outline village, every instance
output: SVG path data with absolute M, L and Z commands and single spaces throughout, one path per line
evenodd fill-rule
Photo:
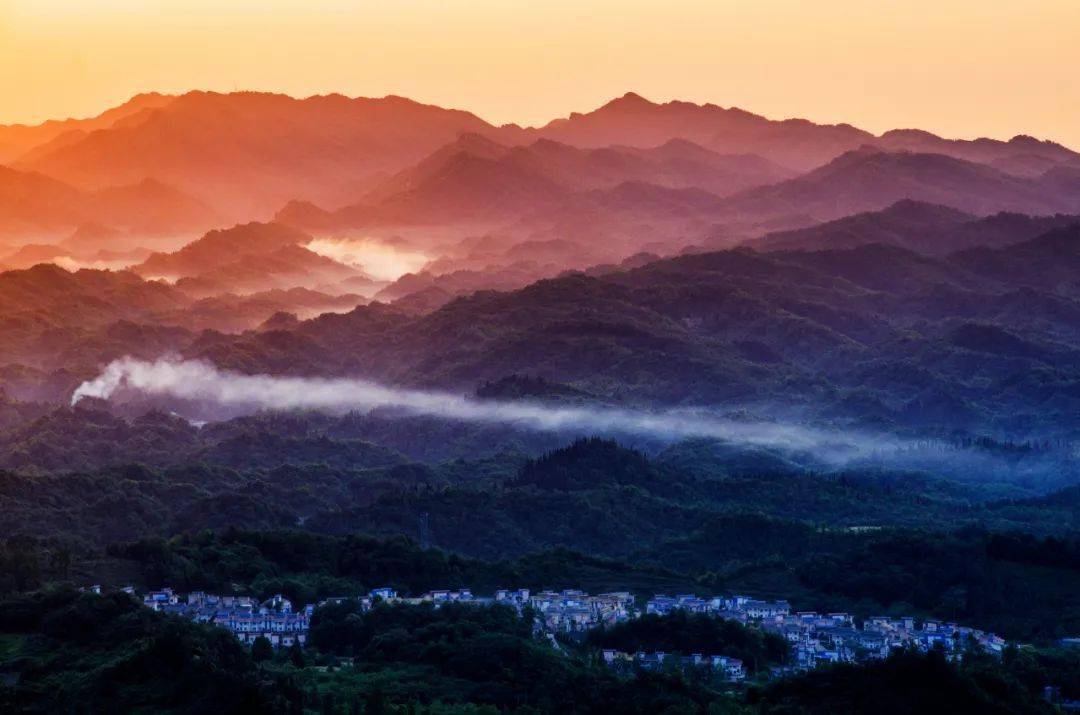
M 251 645 L 260 637 L 265 638 L 273 648 L 301 647 L 305 645 L 315 607 L 311 604 L 295 612 L 290 600 L 279 594 L 263 602 L 248 596 L 221 596 L 193 591 L 183 598 L 169 587 L 144 594 L 143 601 L 144 605 L 158 612 L 180 616 L 197 622 L 213 624 L 229 630 L 243 643 Z
M 579 590 L 539 591 L 499 589 L 491 596 L 476 596 L 469 589 L 435 590 L 416 597 L 403 597 L 390 587 L 372 589 L 366 596 L 329 598 L 296 610 L 286 597 L 278 594 L 262 602 L 249 596 L 222 596 L 196 591 L 183 596 L 168 587 L 144 594 L 142 603 L 153 610 L 223 627 L 247 645 L 262 637 L 274 648 L 305 647 L 312 617 L 320 605 L 356 600 L 365 612 L 380 603 L 407 605 L 462 603 L 481 607 L 499 604 L 532 614 L 534 632 L 559 647 L 558 637 L 572 640 L 595 628 L 606 627 L 646 615 L 661 616 L 681 611 L 735 621 L 783 637 L 790 645 L 790 661 L 769 671 L 771 675 L 780 676 L 836 663 L 862 662 L 884 658 L 897 649 L 941 650 L 951 659 L 958 659 L 971 647 L 999 656 L 1007 642 L 993 633 L 953 623 L 902 617 L 875 616 L 859 622 L 849 613 L 793 612 L 787 600 L 766 601 L 743 596 L 656 595 L 639 607 L 633 593 L 622 591 L 592 595 Z M 731 682 L 743 681 L 747 675 L 742 661 L 724 654 L 646 652 L 632 653 L 604 649 L 603 662 L 614 669 L 706 669 L 716 677 Z
M 847 613 L 792 612 L 788 601 L 763 601 L 744 596 L 701 598 L 689 594 L 672 597 L 659 595 L 649 600 L 645 607 L 645 612 L 663 615 L 678 610 L 709 615 L 734 621 L 780 635 L 791 645 L 792 663 L 785 670 L 804 670 L 839 662 L 858 662 L 876 658 L 884 658 L 897 649 L 913 648 L 924 652 L 936 649 L 942 650 L 951 658 L 959 658 L 966 649 L 976 647 L 990 654 L 1000 655 L 1006 644 L 1005 640 L 996 634 L 952 623 L 943 623 L 933 620 L 918 621 L 912 617 L 893 618 L 885 616 L 870 617 L 857 626 L 854 616 Z

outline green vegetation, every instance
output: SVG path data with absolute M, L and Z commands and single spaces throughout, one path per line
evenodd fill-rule
M 729 473 L 715 447 L 700 443 L 669 449 L 655 459 L 605 440 L 582 440 L 529 461 L 518 455 L 426 465 L 402 463 L 381 467 L 347 467 L 307 461 L 267 468 L 266 444 L 319 444 L 324 456 L 337 450 L 333 437 L 298 437 L 312 428 L 311 418 L 296 416 L 270 419 L 271 432 L 260 432 L 249 423 L 220 425 L 199 438 L 199 451 L 223 462 L 152 468 L 133 464 L 92 473 L 2 474 L 0 522 L 10 535 L 0 546 L 0 591 L 20 591 L 54 581 L 85 582 L 135 580 L 150 586 L 211 589 L 245 588 L 261 594 L 284 592 L 302 602 L 388 584 L 410 592 L 464 585 L 480 590 L 508 586 L 664 591 L 739 592 L 790 599 L 804 609 L 847 610 L 866 616 L 882 612 L 957 619 L 1013 638 L 1047 640 L 1080 630 L 1074 595 L 1079 589 L 1076 523 L 1061 516 L 1077 506 L 1075 489 L 1036 499 L 975 502 L 954 484 L 897 474 Z M 399 536 L 421 537 L 421 525 L 438 550 L 420 550 Z M 243 443 L 251 465 L 242 470 L 234 451 Z M 343 428 L 331 417 L 322 427 Z
M 845 610 L 862 617 L 885 614 L 948 619 L 991 630 L 1011 639 L 1046 642 L 1080 631 L 1075 593 L 1080 593 L 1080 572 L 1075 561 L 1076 542 L 966 529 L 948 533 L 892 529 L 876 531 L 822 531 L 757 517 L 727 517 L 693 540 L 667 543 L 652 552 L 623 560 L 588 556 L 561 547 L 510 559 L 486 560 L 418 546 L 407 538 L 317 534 L 306 531 L 204 531 L 167 539 L 156 538 L 113 544 L 103 558 L 31 538 L 0 541 L 0 584 L 10 593 L 54 581 L 77 581 L 91 577 L 117 586 L 132 583 L 150 588 L 170 585 L 178 589 L 250 593 L 264 598 L 280 591 L 299 603 L 365 592 L 381 585 L 416 594 L 439 588 L 471 587 L 476 593 L 490 593 L 501 587 L 541 589 L 579 588 L 591 592 L 630 590 L 642 596 L 665 592 L 744 593 L 790 600 L 798 609 Z
M 943 655 L 932 652 L 927 654 L 898 653 L 885 660 L 862 666 L 840 665 L 769 685 L 762 692 L 752 694 L 751 700 L 762 715 L 831 715 L 835 713 L 872 713 L 884 715 L 898 715 L 910 713 L 982 713 L 988 715 L 1012 715 L 1053 712 L 1052 708 L 1041 698 L 1041 693 L 1025 689 L 1012 673 L 993 662 L 978 658 L 969 659 L 959 666 L 947 663 Z
M 646 596 L 659 592 L 748 592 L 790 599 L 798 609 L 846 610 L 865 617 L 886 613 L 956 620 L 1013 638 L 1046 642 L 1080 630 L 1080 614 L 1075 594 L 1080 592 L 1080 572 L 1065 541 L 1035 541 L 1021 535 L 963 531 L 948 533 L 907 531 L 816 533 L 780 524 L 770 532 L 728 520 L 715 533 L 692 545 L 671 545 L 669 566 L 644 560 L 623 561 L 590 557 L 564 549 L 541 552 L 511 560 L 487 561 L 419 547 L 408 539 L 318 535 L 300 531 L 201 533 L 169 540 L 152 539 L 110 547 L 110 556 L 137 566 L 141 582 L 153 587 L 169 585 L 182 589 L 241 590 L 265 597 L 280 591 L 300 602 L 365 592 L 378 586 L 391 586 L 405 593 L 466 586 L 481 594 L 503 587 L 578 588 L 590 591 L 630 590 Z M 712 544 L 738 534 L 743 552 L 727 558 L 725 567 L 714 571 L 674 568 L 685 560 L 707 563 Z M 685 557 L 685 548 L 700 550 L 694 560 Z M 776 556 L 754 559 L 755 551 Z
M 741 659 L 750 673 L 763 671 L 770 665 L 785 664 L 789 646 L 782 637 L 746 627 L 735 621 L 723 620 L 700 614 L 690 614 L 680 611 L 664 616 L 651 614 L 607 628 L 596 629 L 589 633 L 586 642 L 590 646 L 613 649 L 628 653 L 664 651 L 683 654 L 724 655 Z
M 910 609 L 942 618 L 978 625 L 1011 638 L 1050 640 L 1080 631 L 1080 544 L 1053 539 L 1037 540 L 1027 535 L 963 531 L 950 534 L 900 533 L 883 535 L 844 555 L 814 555 L 797 569 L 802 583 L 819 592 L 846 597 L 856 604 L 865 599 L 897 613 Z
M 237 590 L 266 597 L 279 592 L 302 604 L 328 597 L 364 593 L 375 587 L 390 586 L 404 593 L 422 593 L 431 589 L 470 587 L 482 594 L 501 587 L 564 588 L 570 585 L 589 590 L 607 590 L 618 587 L 650 592 L 655 589 L 684 589 L 694 586 L 692 577 L 665 569 L 587 556 L 563 549 L 535 554 L 508 561 L 488 562 L 431 549 L 424 550 L 405 538 L 378 539 L 362 536 L 324 536 L 301 531 L 265 532 L 231 530 L 221 533 L 205 532 L 169 540 L 151 539 L 109 547 L 111 557 L 135 565 L 141 582 L 156 586 L 171 585 L 182 590 Z
M 532 635 L 530 623 L 506 607 L 378 605 L 365 613 L 354 600 L 317 608 L 308 649 L 272 651 L 263 642 L 246 649 L 227 631 L 152 612 L 123 593 L 101 595 L 54 589 L 0 601 L 0 710 L 26 713 L 83 712 L 256 713 L 427 715 L 509 713 L 684 713 L 688 715 L 861 712 L 886 713 L 1051 713 L 1040 693 L 1048 682 L 1058 686 L 1064 699 L 1080 695 L 1080 652 L 1009 648 L 1001 661 L 969 653 L 961 664 L 948 663 L 940 654 L 899 653 L 884 661 L 861 666 L 842 665 L 779 681 L 754 680 L 749 687 L 726 691 L 689 673 L 616 671 L 602 665 L 596 655 L 598 647 L 720 650 L 741 656 L 750 666 L 776 662 L 782 645 L 740 626 L 698 616 L 650 618 L 591 635 L 581 647 L 566 643 L 556 647 Z
M 29 595 L 0 603 L 0 632 L 3 644 L 0 674 L 7 686 L 0 686 L 0 709 L 9 712 L 67 713 L 98 712 L 151 712 L 232 713 L 269 711 L 283 705 L 284 692 L 273 692 L 261 683 L 248 653 L 228 631 L 157 615 L 124 593 L 101 597 L 67 590 Z
M 598 713 L 705 712 L 710 702 L 724 702 L 720 694 L 666 675 L 641 675 L 623 681 L 604 668 L 564 654 L 532 637 L 530 624 L 506 608 L 441 607 L 380 607 L 362 615 L 351 602 L 318 610 L 313 627 L 311 652 L 269 652 L 257 642 L 249 654 L 228 631 L 155 614 L 124 594 L 101 596 L 62 591 L 35 594 L 0 603 L 0 676 L 0 708 L 11 712 L 342 713 L 447 713 L 490 712 L 485 707 L 511 712 Z
M 367 664 L 379 664 L 384 673 L 385 688 L 397 698 L 490 704 L 504 710 L 528 705 L 543 712 L 597 712 L 605 705 L 618 712 L 656 712 L 671 703 L 682 703 L 683 708 L 702 704 L 708 695 L 685 687 L 686 693 L 655 683 L 656 693 L 632 706 L 633 701 L 647 694 L 643 683 L 624 688 L 614 675 L 598 666 L 591 666 L 559 652 L 531 637 L 531 624 L 509 608 L 448 605 L 436 610 L 429 606 L 412 607 L 382 606 L 362 615 L 355 602 L 319 609 L 312 625 L 312 644 L 325 652 L 350 656 Z
M 632 450 L 606 439 L 582 439 L 552 450 L 553 434 L 533 439 L 508 429 L 495 432 L 415 419 L 385 420 L 369 416 L 263 415 L 195 428 L 161 412 L 129 420 L 90 406 L 20 418 L 0 436 L 0 512 L 0 594 L 12 594 L 0 607 L 13 619 L 0 628 L 0 705 L 16 711 L 119 711 L 366 713 L 613 712 L 762 713 L 873 706 L 890 691 L 897 706 L 927 706 L 921 692 L 900 687 L 908 676 L 953 689 L 949 707 L 978 708 L 989 701 L 1002 712 L 1038 712 L 1046 683 L 1076 694 L 1076 657 L 1048 645 L 1080 630 L 1080 547 L 1075 486 L 1045 493 L 1043 481 L 950 479 L 923 470 L 825 469 L 811 457 L 696 440 L 662 447 L 644 442 Z M 1010 650 L 1002 663 L 939 664 L 925 658 L 816 672 L 786 683 L 760 681 L 769 666 L 784 663 L 784 642 L 737 625 L 681 614 L 643 619 L 555 646 L 534 637 L 526 622 L 501 609 L 378 609 L 365 615 L 348 603 L 319 610 L 310 648 L 301 653 L 241 647 L 226 633 L 150 614 L 125 599 L 49 590 L 53 584 L 91 584 L 287 596 L 299 605 L 388 585 L 406 593 L 466 586 L 481 594 L 502 587 L 655 593 L 742 593 L 790 600 L 798 609 L 942 618 L 986 629 L 1039 646 Z M 602 648 L 730 655 L 742 659 L 755 680 L 745 693 L 674 668 L 659 674 L 606 669 L 596 655 Z M 1055 453 L 1049 445 L 959 439 L 941 449 L 1023 465 Z M 415 454 L 435 449 L 474 456 L 418 463 Z M 172 663 L 177 676 L 170 680 L 150 663 Z M 510 451 L 474 449 L 488 440 Z M 206 677 L 203 692 L 189 684 Z

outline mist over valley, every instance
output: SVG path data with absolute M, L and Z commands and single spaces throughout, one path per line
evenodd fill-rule
M 654 101 L 632 92 L 536 126 L 496 125 L 471 112 L 402 98 L 197 91 L 141 94 L 92 118 L 0 127 L 0 711 L 51 712 L 497 713 L 1053 712 L 1080 699 L 1080 665 L 1068 639 L 1080 630 L 1080 152 L 1037 137 L 956 139 L 910 128 L 877 132 L 690 101 Z

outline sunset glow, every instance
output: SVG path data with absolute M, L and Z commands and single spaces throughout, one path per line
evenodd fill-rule
M 680 99 L 738 106 L 775 118 L 801 116 L 820 122 L 851 122 L 877 133 L 895 127 L 920 127 L 946 136 L 1007 138 L 1021 132 L 1080 146 L 1080 86 L 1074 75 L 1080 63 L 1080 4 L 1069 0 L 1034 0 L 1025 4 L 968 0 L 867 3 L 856 0 L 677 0 L 668 3 L 622 0 L 526 2 L 522 0 L 435 1 L 241 0 L 226 3 L 203 0 L 0 0 L 0 124 L 93 115 L 142 91 L 259 89 L 301 96 L 333 92 L 366 96 L 396 94 L 473 111 L 489 121 L 538 124 L 573 111 L 585 111 L 630 89 L 655 100 Z
M 253 715 L 678 715 L 1064 713 L 1080 702 L 1080 36 L 1079 0 L 0 0 L 0 713 L 147 713 Z

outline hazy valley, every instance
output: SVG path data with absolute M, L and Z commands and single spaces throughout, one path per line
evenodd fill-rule
M 1080 665 L 1062 639 L 1080 634 L 1080 152 L 1041 138 L 956 140 L 913 129 L 873 132 L 690 102 L 655 103 L 632 93 L 539 126 L 494 125 L 469 112 L 390 97 L 193 92 L 140 95 L 93 118 L 0 127 L 0 597 L 0 706 L 15 712 L 90 711 L 263 712 L 884 712 L 875 697 L 920 681 L 893 712 L 914 711 L 948 690 L 951 712 L 1054 713 L 1043 687 L 1080 701 Z M 738 594 L 792 602 L 792 613 L 730 620 L 636 611 L 596 629 L 547 627 L 543 611 L 431 607 L 432 592 L 466 587 L 486 596 L 511 589 L 662 594 Z M 263 652 L 217 628 L 152 613 L 118 589 L 232 594 L 314 608 L 301 646 Z M 846 615 L 864 636 L 873 617 L 962 625 L 998 648 L 887 646 L 881 659 L 783 629 L 807 610 Z M 749 680 L 641 666 L 646 652 L 737 655 Z M 209 695 L 197 700 L 150 667 L 160 658 Z M 621 674 L 600 656 L 613 648 L 638 650 L 637 669 Z M 380 586 L 397 594 L 364 606 L 363 597 Z

